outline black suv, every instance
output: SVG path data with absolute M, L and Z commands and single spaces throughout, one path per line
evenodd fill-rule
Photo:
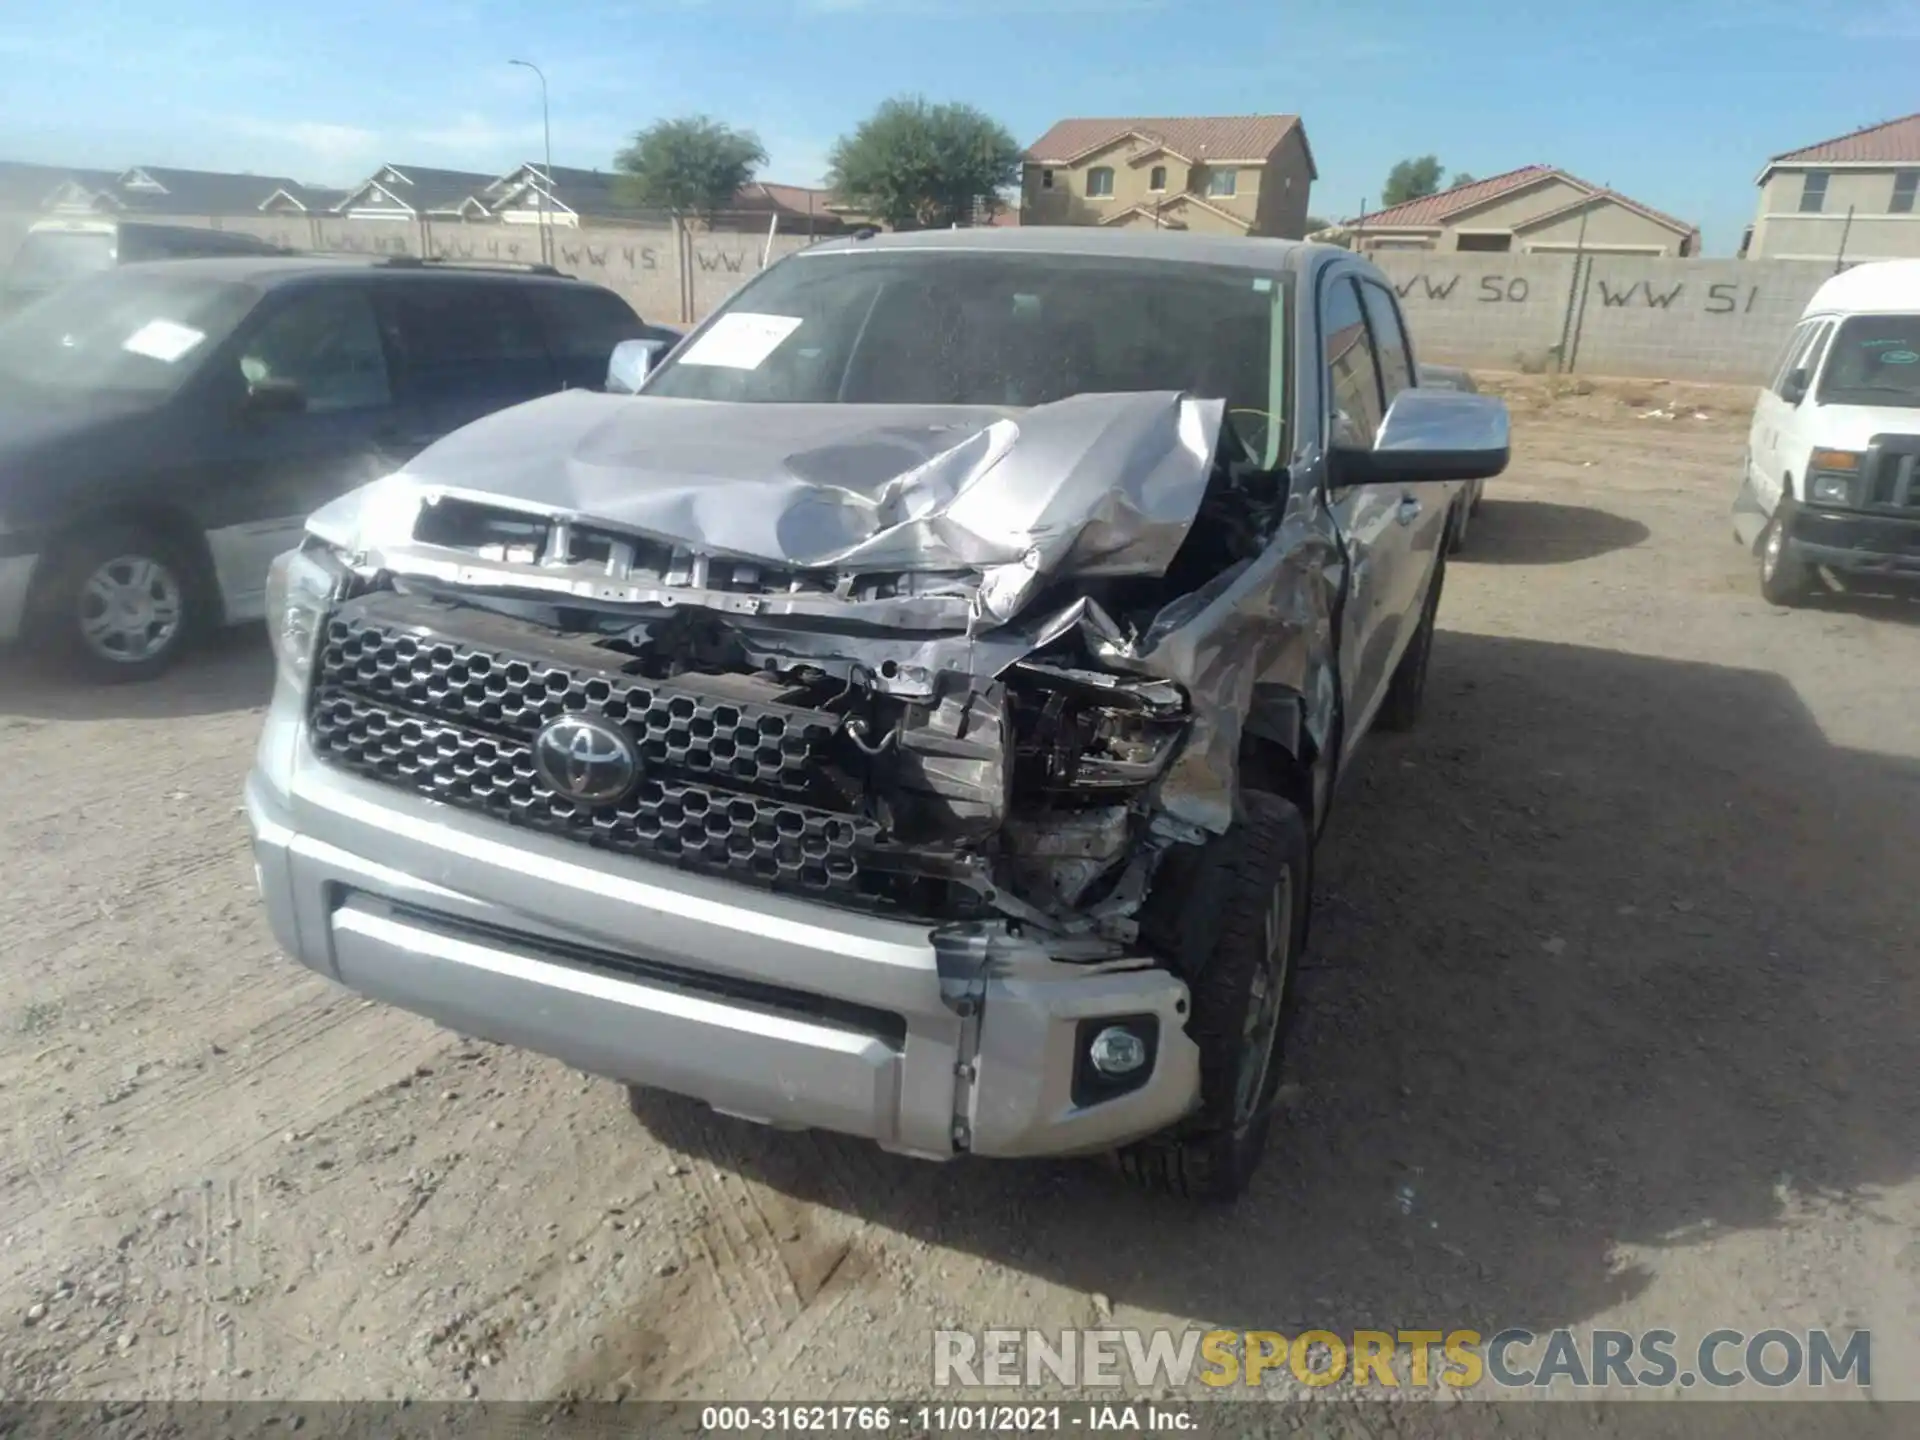
M 325 502 L 401 466 L 428 443 L 490 412 L 561 389 L 602 387 L 613 347 L 624 339 L 678 340 L 675 331 L 648 325 L 614 292 L 541 267 L 481 267 L 397 259 L 309 257 L 183 259 L 119 268 L 61 290 L 0 322 L 0 641 L 20 637 L 94 679 L 142 679 L 159 673 L 205 628 L 261 617 L 269 562 L 299 540 L 305 516 Z

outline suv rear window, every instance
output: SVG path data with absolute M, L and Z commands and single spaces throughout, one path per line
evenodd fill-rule
M 624 299 L 611 291 L 592 285 L 547 284 L 528 291 L 546 326 L 550 351 L 557 360 L 606 363 L 618 342 L 638 337 L 644 323 Z

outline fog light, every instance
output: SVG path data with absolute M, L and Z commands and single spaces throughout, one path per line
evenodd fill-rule
M 1146 1043 L 1131 1031 L 1117 1026 L 1113 1026 L 1099 1031 L 1089 1047 L 1089 1056 L 1096 1070 L 1104 1076 L 1119 1077 L 1134 1073 L 1148 1062 L 1148 1049 Z

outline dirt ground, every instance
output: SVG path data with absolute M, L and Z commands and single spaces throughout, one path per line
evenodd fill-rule
M 1789 613 L 1764 605 L 1728 519 L 1749 391 L 1511 378 L 1518 451 L 1450 570 L 1426 721 L 1415 734 L 1377 742 L 1341 797 L 1318 876 L 1314 950 L 1287 1064 L 1289 1108 L 1255 1192 L 1231 1212 L 1197 1212 L 1132 1193 L 1100 1164 L 927 1166 L 828 1137 L 768 1133 L 662 1098 L 635 1120 L 617 1087 L 360 1002 L 278 957 L 257 908 L 238 797 L 269 682 L 264 645 L 239 635 L 156 686 L 87 693 L 0 669 L 0 1131 L 0 1383 L 11 1398 L 730 1396 L 863 1399 L 927 1393 L 935 1326 L 1479 1327 L 1870 1328 L 1877 1394 L 1920 1397 L 1920 1096 L 1915 884 L 1920 878 L 1920 610 L 1900 601 L 1848 598 Z

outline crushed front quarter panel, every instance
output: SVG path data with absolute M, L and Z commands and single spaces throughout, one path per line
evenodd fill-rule
M 318 511 L 308 529 L 353 558 L 357 567 L 469 585 L 538 589 L 570 572 L 565 557 L 486 564 L 413 540 L 422 507 L 457 498 L 680 546 L 696 553 L 813 572 L 968 572 L 978 579 L 964 604 L 942 608 L 921 597 L 844 604 L 845 626 L 819 623 L 832 597 L 808 595 L 808 613 L 779 613 L 780 592 L 759 597 L 679 585 L 666 603 L 712 607 L 737 627 L 748 650 L 783 659 L 854 660 L 886 691 L 926 695 L 943 671 L 989 678 L 1075 630 L 1091 655 L 1117 671 L 1172 680 L 1188 692 L 1194 721 L 1184 747 L 1157 786 L 1158 807 L 1181 826 L 1223 833 L 1231 823 L 1242 730 L 1261 690 L 1301 696 L 1309 735 L 1324 746 L 1335 712 L 1331 625 L 1341 568 L 1338 534 L 1316 489 L 1291 492 L 1263 551 L 1165 604 L 1142 631 L 1131 633 L 1088 596 L 1039 615 L 1025 610 L 1045 581 L 1165 573 L 1193 526 L 1214 469 L 1224 405 L 1171 392 L 1083 395 L 1026 411 L 955 407 L 740 404 L 566 393 L 493 415 L 435 444 L 402 471 Z M 577 600 L 641 604 L 658 586 L 623 594 L 618 567 L 601 565 Z

